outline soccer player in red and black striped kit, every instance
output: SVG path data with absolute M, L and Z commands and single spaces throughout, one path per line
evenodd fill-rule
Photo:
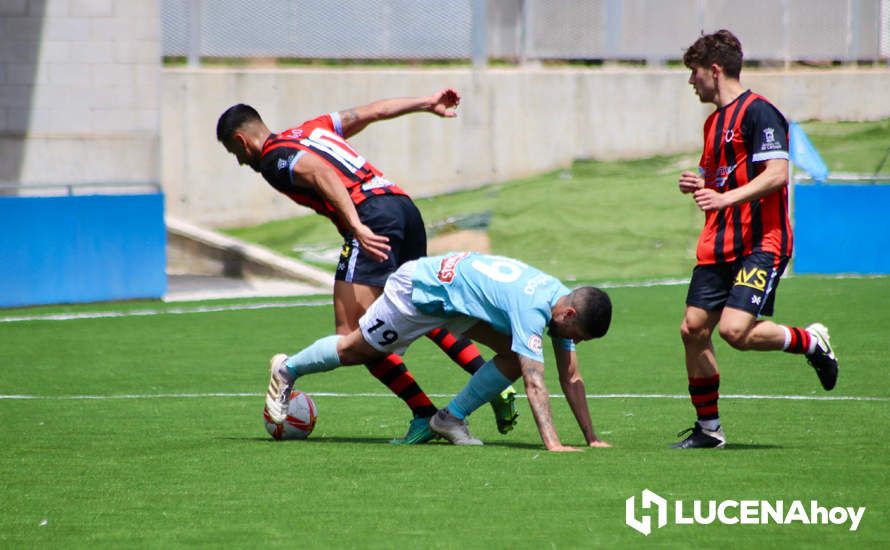
M 415 112 L 429 112 L 445 118 L 455 117 L 460 98 L 454 89 L 444 89 L 428 97 L 383 99 L 364 106 L 322 115 L 280 133 L 272 133 L 254 108 L 244 104 L 233 105 L 220 116 L 217 126 L 217 138 L 242 166 L 246 164 L 263 176 L 271 186 L 297 203 L 308 207 L 329 218 L 345 239 L 335 276 L 334 307 L 337 334 L 348 334 L 358 327 L 358 320 L 369 306 L 382 292 L 387 277 L 403 263 L 426 255 L 426 232 L 421 215 L 410 197 L 356 151 L 346 140 L 360 132 L 371 123 Z M 367 366 L 370 373 L 406 402 L 414 414 L 407 435 L 393 443 L 425 443 L 436 436 L 429 428 L 429 418 L 438 410 L 416 382 L 398 355 L 391 354 Z M 438 328 L 427 335 L 470 375 L 485 364 L 477 348 L 467 337 L 457 337 Z M 492 402 L 500 433 L 507 433 L 514 425 L 518 415 L 511 388 Z M 280 354 L 272 358 L 270 367 L 273 373 L 288 356 Z M 285 419 L 269 418 L 280 423 Z
M 781 325 L 760 317 L 772 315 L 776 289 L 792 252 L 792 231 L 788 211 L 788 124 L 782 113 L 765 98 L 742 87 L 739 80 L 743 56 L 740 42 L 730 31 L 722 30 L 701 37 L 685 51 L 684 64 L 692 71 L 689 81 L 702 103 L 712 103 L 717 107 L 704 124 L 704 147 L 698 173 L 684 172 L 679 179 L 679 191 L 691 195 L 705 215 L 705 225 L 697 244 L 697 262 L 689 286 L 681 334 L 684 343 L 690 395 L 698 417 L 694 427 L 677 435 L 689 434 L 676 448 L 722 448 L 726 441 L 717 410 L 720 378 L 711 336 L 719 323 L 719 335 L 736 350 L 778 350 L 805 355 L 826 391 L 834 387 L 838 373 L 838 364 L 830 345 L 828 330 L 817 322 L 805 328 Z

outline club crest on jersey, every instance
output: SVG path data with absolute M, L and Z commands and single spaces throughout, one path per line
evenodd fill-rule
M 529 349 L 536 353 L 542 353 L 543 345 L 541 335 L 534 334 L 529 337 L 528 341 L 528 345 Z
M 465 252 L 460 254 L 443 258 L 437 276 L 440 281 L 444 283 L 451 283 L 456 273 L 456 267 L 459 261 L 469 254 Z
M 295 128 L 287 131 L 287 135 L 288 133 L 290 138 L 300 139 L 303 134 L 303 129 L 301 128 Z
M 761 151 L 769 151 L 783 148 L 782 147 L 782 143 L 776 141 L 775 136 L 775 130 L 771 127 L 763 129 L 763 142 L 761 146 Z

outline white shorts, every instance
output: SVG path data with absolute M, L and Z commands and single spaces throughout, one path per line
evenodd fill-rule
M 412 278 L 416 265 L 416 261 L 411 261 L 402 265 L 388 278 L 382 295 L 376 299 L 360 319 L 359 324 L 364 340 L 378 351 L 402 355 L 411 343 L 435 328 L 443 327 L 456 334 L 461 334 L 477 323 L 478 320 L 467 316 L 447 317 L 426 315 L 417 310 L 411 299 L 413 289 Z

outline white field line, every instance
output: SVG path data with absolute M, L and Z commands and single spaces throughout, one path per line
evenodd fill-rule
M 307 306 L 312 307 L 332 305 L 332 300 L 301 301 L 268 302 L 245 304 L 235 304 L 211 306 L 201 306 L 123 311 L 108 311 L 14 316 L 0 317 L 0 323 L 8 323 L 32 321 L 62 321 L 86 319 L 120 318 L 144 316 L 167 315 L 253 310 Z M 688 280 L 665 280 L 635 283 L 606 283 L 600 286 L 604 288 L 667 286 L 688 283 Z
M 47 321 L 61 321 L 83 319 L 114 318 L 174 314 L 184 314 L 252 310 L 297 307 L 302 306 L 313 307 L 331 305 L 333 301 L 327 300 L 278 302 L 271 302 L 209 306 L 181 307 L 176 308 L 123 311 L 88 312 L 79 313 L 0 317 L 0 322 Z
M 212 306 L 202 306 L 124 311 L 86 312 L 81 313 L 14 316 L 0 317 L 0 323 L 5 323 L 31 321 L 60 321 L 84 319 L 111 318 L 173 314 L 182 314 L 250 310 L 307 306 L 322 306 L 331 305 L 332 299 L 304 301 L 269 302 L 246 304 L 236 304 Z M 635 282 L 606 282 L 596 285 L 601 288 L 639 288 L 688 284 L 689 278 L 684 279 L 665 279 Z M 837 275 L 820 277 L 830 279 L 860 278 L 864 279 L 880 278 L 884 276 L 866 275 Z M 789 274 L 784 278 L 791 278 Z
M 210 393 L 182 393 L 136 394 L 88 395 L 40 395 L 18 394 L 0 395 L 0 400 L 106 400 L 153 399 L 238 398 L 243 397 L 256 398 L 263 397 L 265 393 L 232 392 L 234 393 L 214 392 Z M 719 397 L 723 399 L 764 400 L 834 401 L 855 401 L 890 402 L 890 397 L 860 396 L 839 396 L 771 395 L 726 394 Z M 614 393 L 610 394 L 586 394 L 587 399 L 690 399 L 688 394 L 649 394 Z M 312 392 L 311 396 L 322 397 L 349 398 L 392 398 L 397 396 L 390 393 L 350 393 L 328 392 Z M 451 398 L 455 394 L 426 394 L 431 398 Z M 564 394 L 551 394 L 552 397 L 564 398 Z M 526 395 L 517 393 L 517 397 L 526 398 Z

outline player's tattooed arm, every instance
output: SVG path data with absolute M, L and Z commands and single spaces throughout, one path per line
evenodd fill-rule
M 344 127 L 353 125 L 360 119 L 354 107 L 340 112 L 341 121 Z
M 577 449 L 562 445 L 553 424 L 551 407 L 549 399 L 549 394 L 544 379 L 544 364 L 523 356 L 519 356 L 521 370 L 530 406 L 542 439 L 546 448 L 551 451 L 572 451 Z
M 366 105 L 352 108 L 340 112 L 342 135 L 346 138 L 350 138 L 360 132 L 371 123 L 382 120 L 387 120 L 411 113 L 428 112 L 444 118 L 452 118 L 456 116 L 456 110 L 460 102 L 460 94 L 452 88 L 446 88 L 426 97 L 391 98 L 375 101 Z
M 362 108 L 350 108 L 339 112 L 343 137 L 347 138 L 351 137 L 360 132 L 370 124 L 373 120 L 367 111 L 364 116 L 359 112 Z

